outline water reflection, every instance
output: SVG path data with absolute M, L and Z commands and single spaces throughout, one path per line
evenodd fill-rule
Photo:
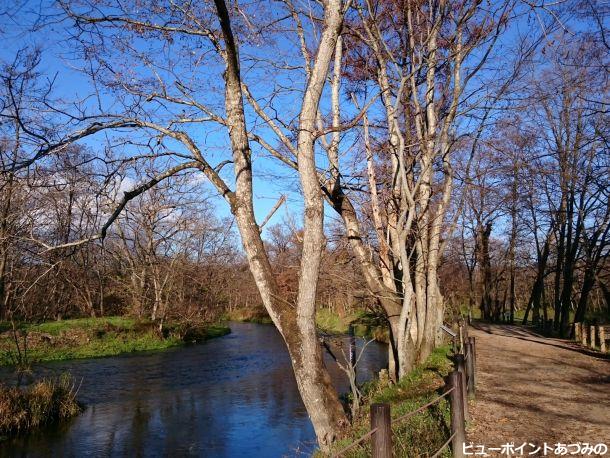
M 37 375 L 49 375 L 69 370 L 77 380 L 83 379 L 78 398 L 88 406 L 82 414 L 70 422 L 0 444 L 0 456 L 120 457 L 124 456 L 273 457 L 300 454 L 309 455 L 314 447 L 314 432 L 298 393 L 287 353 L 280 337 L 272 326 L 232 322 L 230 335 L 203 344 L 161 352 L 100 359 L 47 364 L 36 368 Z M 383 344 L 369 344 L 360 362 L 360 380 L 368 379 L 386 364 L 386 350 Z M 335 384 L 340 391 L 346 391 L 349 386 L 344 376 L 328 356 L 327 363 Z

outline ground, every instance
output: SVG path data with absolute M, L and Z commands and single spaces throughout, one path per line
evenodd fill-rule
M 163 335 L 159 333 L 156 324 L 146 320 L 138 320 L 129 317 L 111 316 L 110 317 L 82 318 L 45 322 L 37 324 L 27 323 L 16 323 L 17 333 L 13 332 L 11 323 L 0 321 L 0 365 L 14 365 L 26 367 L 33 362 L 109 356 L 136 351 L 159 350 L 192 342 L 197 342 L 227 334 L 230 330 L 226 325 L 203 322 L 166 322 Z
M 472 418 L 467 434 L 467 442 L 493 447 L 512 442 L 519 445 L 525 442 L 541 445 L 546 444 L 587 442 L 596 444 L 602 442 L 610 447 L 610 356 L 587 350 L 574 343 L 559 339 L 544 338 L 525 327 L 502 325 L 475 324 L 469 335 L 476 337 L 477 385 L 476 401 L 470 408 Z M 490 456 L 503 456 L 496 452 Z

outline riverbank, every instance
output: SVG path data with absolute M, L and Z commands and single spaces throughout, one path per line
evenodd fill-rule
M 0 440 L 9 435 L 23 433 L 50 423 L 71 418 L 80 413 L 82 409 L 75 399 L 76 392 L 72 379 L 65 374 L 57 379 L 44 379 L 24 388 L 10 387 L 0 384 Z
M 365 403 L 360 408 L 358 417 L 354 420 L 345 438 L 337 443 L 333 449 L 335 453 L 343 449 L 370 431 L 370 405 L 374 403 L 391 403 L 391 416 L 395 418 L 415 410 L 434 399 L 445 384 L 443 379 L 452 369 L 449 346 L 436 348 L 424 364 L 414 370 L 396 384 L 392 385 L 385 379 L 376 380 L 364 388 Z M 424 411 L 393 426 L 394 451 L 396 457 L 430 456 L 444 444 L 448 435 L 450 416 L 448 401 L 444 399 Z M 348 452 L 343 456 L 353 458 L 371 456 L 370 441 L 366 441 Z
M 322 308 L 316 312 L 316 326 L 322 331 L 329 334 L 347 334 L 349 331 L 349 326 L 352 325 L 355 335 L 367 339 L 372 339 L 379 342 L 389 343 L 389 335 L 387 327 L 376 317 L 364 311 L 359 311 L 341 316 L 328 309 Z
M 133 318 L 114 316 L 116 317 L 82 318 L 31 324 L 19 323 L 13 331 L 11 323 L 0 323 L 0 365 L 25 365 L 36 362 L 88 358 L 117 355 L 139 351 L 158 350 L 206 340 L 228 334 L 231 328 L 223 324 L 197 323 L 169 323 L 164 326 L 163 332 L 159 333 L 155 324 L 149 321 L 139 321 Z
M 222 316 L 222 321 L 232 321 L 252 323 L 259 324 L 273 324 L 273 322 L 265 310 L 261 307 L 255 307 L 251 308 L 244 308 L 236 309 L 229 311 L 225 312 Z
M 323 333 L 335 335 L 342 335 L 348 334 L 350 324 L 353 325 L 354 333 L 356 336 L 374 340 L 383 343 L 389 343 L 389 334 L 386 326 L 379 322 L 379 319 L 370 314 L 363 311 L 358 311 L 341 316 L 326 308 L 320 308 L 316 313 L 316 327 Z M 259 308 L 237 309 L 227 312 L 223 316 L 223 320 L 228 321 L 248 322 L 259 324 L 273 324 L 265 309 Z

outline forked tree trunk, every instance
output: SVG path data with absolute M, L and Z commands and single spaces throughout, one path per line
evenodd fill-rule
M 300 119 L 301 128 L 298 139 L 298 169 L 302 184 L 305 203 L 304 237 L 296 309 L 282 299 L 254 215 L 251 162 L 251 154 L 245 120 L 237 46 L 232 33 L 228 12 L 224 0 L 215 0 L 225 44 L 224 58 L 226 63 L 225 80 L 226 89 L 225 94 L 226 117 L 233 154 L 236 183 L 235 193 L 225 188 L 221 190 L 231 205 L 231 210 L 235 217 L 249 265 L 265 308 L 285 341 L 289 353 L 300 394 L 311 419 L 320 447 L 324 450 L 328 450 L 332 442 L 338 438 L 348 421 L 324 364 L 315 326 L 315 302 L 321 255 L 324 245 L 323 220 L 323 202 L 318 180 L 314 154 L 314 137 L 315 123 L 319 102 L 343 19 L 340 0 L 329 0 L 326 5 L 323 31 L 318 51 L 304 97 Z

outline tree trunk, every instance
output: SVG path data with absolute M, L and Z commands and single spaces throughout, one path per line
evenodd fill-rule
M 478 259 L 479 271 L 479 286 L 481 301 L 480 307 L 483 318 L 488 320 L 492 318 L 492 313 L 491 284 L 492 280 L 490 255 L 489 250 L 489 241 L 492 225 L 489 221 L 485 226 L 479 225 L 477 229 L 476 248 Z
M 348 421 L 323 362 L 322 355 L 315 328 L 315 302 L 321 255 L 324 245 L 323 222 L 323 203 L 317 175 L 314 152 L 314 140 L 315 122 L 319 103 L 343 18 L 340 0 L 328 0 L 325 9 L 324 28 L 315 62 L 304 96 L 300 119 L 300 130 L 298 140 L 298 168 L 305 201 L 304 237 L 296 309 L 282 300 L 269 261 L 254 214 L 252 182 L 251 157 L 243 105 L 237 46 L 231 29 L 229 16 L 224 0 L 215 0 L 225 44 L 225 100 L 226 116 L 232 148 L 237 189 L 232 194 L 227 188 L 223 193 L 231 205 L 231 210 L 235 217 L 249 265 L 264 305 L 287 345 L 300 394 L 311 419 L 320 447 L 324 450 L 328 450 L 332 442 L 338 438 Z

